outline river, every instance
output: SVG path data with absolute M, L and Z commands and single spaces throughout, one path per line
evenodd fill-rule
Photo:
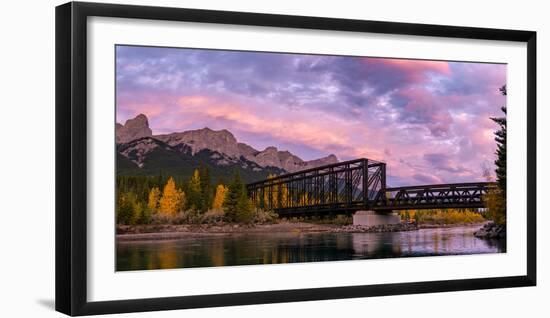
M 505 240 L 487 240 L 474 237 L 473 233 L 480 226 L 464 226 L 447 228 L 421 229 L 416 231 L 383 233 L 254 233 L 193 235 L 188 238 L 173 240 L 127 241 L 117 242 L 116 271 L 222 266 L 330 261 L 362 259 L 472 254 L 505 252 Z

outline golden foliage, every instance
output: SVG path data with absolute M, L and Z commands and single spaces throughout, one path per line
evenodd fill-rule
M 159 202 L 160 212 L 165 215 L 173 216 L 177 213 L 182 209 L 185 202 L 185 194 L 182 190 L 177 189 L 174 181 L 172 177 L 170 177 L 167 182 L 164 188 L 162 196 Z
M 225 197 L 228 191 L 228 188 L 222 184 L 219 184 L 216 188 L 216 190 L 213 202 L 212 207 L 215 210 L 221 210 L 225 199 Z
M 299 200 L 299 206 L 304 206 L 309 204 L 309 193 L 307 192 L 305 192 L 301 194 Z
M 277 199 L 278 197 L 277 186 L 271 185 L 268 187 L 264 188 L 264 194 L 263 203 L 264 203 L 263 207 L 266 209 L 272 209 L 277 208 Z M 276 177 L 276 175 L 270 173 L 267 177 L 267 180 L 272 179 Z
M 158 187 L 154 187 L 150 190 L 148 198 L 148 206 L 151 211 L 157 211 L 157 210 L 159 206 L 159 202 L 161 195 L 161 193 Z
M 281 207 L 287 207 L 288 203 L 287 204 L 288 198 L 289 193 L 288 188 L 286 184 L 282 184 L 281 187 L 281 191 L 280 195 L 281 197 L 280 201 L 281 203 Z
M 502 192 L 499 188 L 495 186 L 490 188 L 487 193 L 487 194 L 483 196 L 483 202 L 487 209 L 487 214 L 488 218 L 497 224 L 502 225 L 506 223 L 506 201 L 503 196 Z
M 428 209 L 426 210 L 405 210 L 398 212 L 402 220 L 410 221 L 413 220 L 419 223 L 441 224 L 478 223 L 482 222 L 486 219 L 478 212 L 466 209 Z
M 200 192 L 200 184 L 201 180 L 200 177 L 200 173 L 198 169 L 195 169 L 193 175 L 190 180 L 189 183 L 189 187 L 193 189 L 194 191 L 199 192 Z

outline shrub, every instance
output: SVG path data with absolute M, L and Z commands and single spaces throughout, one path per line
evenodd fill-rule
M 353 223 L 353 220 L 351 216 L 342 215 L 338 215 L 334 218 L 333 223 L 336 225 L 342 226 L 345 225 L 349 225 Z
M 274 223 L 278 218 L 278 214 L 272 211 L 257 208 L 253 216 L 253 223 L 262 224 L 267 224 Z
M 487 209 L 487 218 L 491 220 L 497 224 L 502 225 L 506 223 L 506 201 L 503 195 L 501 190 L 497 187 L 492 187 L 488 192 L 483 198 L 484 203 Z
M 482 214 L 475 211 L 463 209 L 434 209 L 430 210 L 404 210 L 399 213 L 402 219 L 407 220 L 414 219 L 418 223 L 448 224 L 471 223 L 479 223 L 484 221 Z
M 200 219 L 194 211 L 182 211 L 184 212 L 179 212 L 172 215 L 168 215 L 160 213 L 152 214 L 150 223 L 157 225 L 164 224 L 171 224 L 175 225 L 186 224 L 199 223 Z
M 223 222 L 225 215 L 224 211 L 220 209 L 211 209 L 213 210 L 209 210 L 203 214 L 200 218 L 200 222 L 209 224 Z

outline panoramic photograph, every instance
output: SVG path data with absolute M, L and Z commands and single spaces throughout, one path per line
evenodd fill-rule
M 259 265 L 413 257 L 506 253 L 506 64 L 460 61 L 425 60 L 383 57 L 349 56 L 117 45 L 115 70 L 116 102 L 115 144 L 116 152 L 115 201 L 116 271 L 150 270 L 245 265 Z

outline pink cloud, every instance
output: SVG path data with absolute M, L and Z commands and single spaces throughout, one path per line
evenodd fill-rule
M 228 129 L 236 134 L 241 133 L 267 135 L 271 138 L 280 142 L 304 144 L 308 146 L 328 153 L 335 149 L 340 149 L 340 156 L 353 156 L 371 154 L 379 152 L 367 147 L 354 147 L 351 136 L 369 136 L 369 130 L 366 126 L 359 124 L 352 124 L 339 118 L 323 112 L 315 112 L 296 109 L 279 109 L 285 106 L 273 105 L 266 108 L 264 104 L 262 113 L 256 110 L 260 106 L 248 100 L 221 100 L 215 97 L 201 96 L 185 96 L 178 100 L 180 118 L 192 118 L 203 125 L 210 125 L 210 128 L 219 129 L 223 128 Z M 311 118 L 316 118 L 312 122 Z
M 409 73 L 415 74 L 425 72 L 432 72 L 449 75 L 451 72 L 448 62 L 444 61 L 415 60 L 411 59 L 381 59 L 382 63 L 400 69 Z
M 432 61 L 408 59 L 371 59 L 369 58 L 364 61 L 369 64 L 378 64 L 390 70 L 398 71 L 401 76 L 405 79 L 407 83 L 413 83 L 415 84 L 427 82 L 430 78 L 430 74 L 437 74 L 446 76 L 451 75 L 452 72 L 448 62 L 442 61 Z

